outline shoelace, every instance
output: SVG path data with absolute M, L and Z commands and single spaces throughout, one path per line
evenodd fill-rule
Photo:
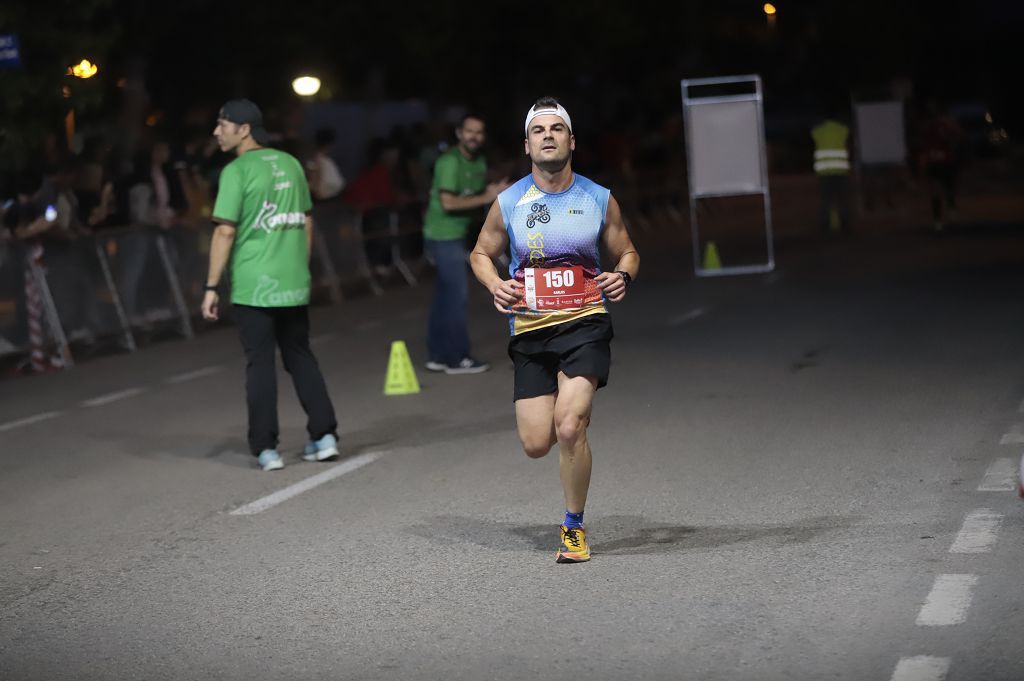
M 578 529 L 572 528 L 570 529 L 566 529 L 563 535 L 563 541 L 569 544 L 575 549 L 580 549 L 582 544 Z

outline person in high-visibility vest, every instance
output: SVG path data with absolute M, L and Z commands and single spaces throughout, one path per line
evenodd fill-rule
M 850 155 L 849 150 L 850 132 L 849 127 L 832 116 L 827 116 L 825 120 L 811 130 L 811 135 L 815 143 L 814 162 L 814 170 L 819 179 L 821 226 L 824 232 L 848 230 L 850 225 L 849 197 L 850 189 Z

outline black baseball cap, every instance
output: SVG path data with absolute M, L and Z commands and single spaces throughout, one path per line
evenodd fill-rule
M 269 135 L 264 127 L 262 113 L 259 107 L 253 102 L 247 99 L 235 99 L 227 102 L 220 108 L 219 118 L 229 121 L 238 125 L 249 124 L 251 129 L 251 134 L 256 144 L 265 145 L 269 140 Z

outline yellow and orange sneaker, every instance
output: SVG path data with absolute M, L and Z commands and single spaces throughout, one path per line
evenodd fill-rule
M 591 555 L 586 539 L 584 528 L 569 528 L 564 525 L 560 526 L 561 538 L 561 545 L 556 554 L 556 562 L 561 563 L 573 563 L 590 561 Z

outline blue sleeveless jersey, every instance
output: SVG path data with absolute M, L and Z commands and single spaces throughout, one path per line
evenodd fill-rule
M 535 186 L 532 175 L 528 175 L 501 193 L 498 200 L 510 242 L 511 257 L 509 276 L 530 286 L 535 280 L 552 282 L 551 273 L 557 273 L 554 282 L 561 285 L 563 275 L 567 283 L 576 285 L 574 291 L 554 290 L 558 294 L 566 294 L 556 308 L 545 308 L 546 300 L 534 301 L 533 307 L 524 300 L 511 308 L 510 330 L 513 335 L 571 321 L 591 314 L 608 313 L 605 298 L 593 278 L 601 273 L 599 243 L 604 226 L 610 194 L 609 190 L 580 175 L 575 175 L 572 185 L 562 192 L 554 194 L 545 193 Z M 577 273 L 582 273 L 582 281 L 576 281 Z M 566 273 L 572 267 L 572 274 Z

